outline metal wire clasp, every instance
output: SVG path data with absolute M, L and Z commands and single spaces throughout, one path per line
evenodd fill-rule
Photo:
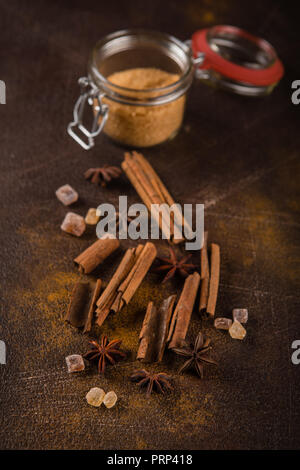
M 69 135 L 86 150 L 91 149 L 94 145 L 94 139 L 102 130 L 108 117 L 108 106 L 102 103 L 102 99 L 104 95 L 100 93 L 100 91 L 88 77 L 81 77 L 78 81 L 81 89 L 81 93 L 75 104 L 73 112 L 73 122 L 69 123 L 67 130 Z M 95 114 L 91 130 L 89 130 L 82 124 L 83 115 L 86 102 L 94 108 Z M 75 129 L 79 130 L 83 135 L 87 137 L 87 143 L 75 132 Z M 101 122 L 99 121 L 102 116 Z

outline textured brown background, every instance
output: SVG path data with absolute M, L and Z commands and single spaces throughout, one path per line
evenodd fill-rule
M 4 449 L 84 448 L 89 449 L 193 449 L 298 448 L 300 443 L 299 420 L 299 368 L 291 363 L 291 342 L 300 338 L 299 261 L 300 257 L 299 148 L 299 108 L 291 103 L 291 81 L 300 77 L 297 15 L 291 2 L 282 6 L 274 1 L 153 1 L 42 2 L 2 0 L 0 4 L 0 78 L 7 84 L 7 105 L 0 105 L 1 269 L 1 317 L 0 336 L 7 344 L 8 363 L 0 368 L 1 391 L 0 416 L 0 447 Z M 75 377 L 66 373 L 64 356 L 85 351 L 87 339 L 62 322 L 73 282 L 79 278 L 71 260 L 95 238 L 91 229 L 80 240 L 60 232 L 60 224 L 67 210 L 55 199 L 54 192 L 61 184 L 70 183 L 80 192 L 80 200 L 73 209 L 80 214 L 102 202 L 116 202 L 118 194 L 128 194 L 130 204 L 139 200 L 124 176 L 121 183 L 104 190 L 85 183 L 82 174 L 88 167 L 107 162 L 121 164 L 122 150 L 100 135 L 94 149 L 87 154 L 67 136 L 66 130 L 78 92 L 77 78 L 85 74 L 89 51 L 98 39 L 109 32 L 127 27 L 143 26 L 171 33 L 185 40 L 198 28 L 221 23 L 238 25 L 267 38 L 276 48 L 286 67 L 286 76 L 271 96 L 264 99 L 248 99 L 213 90 L 195 81 L 190 94 L 183 128 L 176 139 L 145 153 L 178 201 L 206 204 L 206 224 L 211 240 L 220 243 L 222 252 L 221 285 L 217 315 L 229 315 L 234 306 L 248 307 L 250 317 L 245 342 L 234 341 L 225 333 L 214 331 L 208 322 L 203 329 L 212 337 L 219 368 L 210 368 L 203 383 L 192 375 L 176 376 L 177 362 L 168 355 L 161 368 L 174 376 L 175 392 L 165 397 L 154 395 L 148 400 L 128 381 L 144 311 L 149 297 L 159 300 L 180 287 L 180 280 L 161 289 L 158 274 L 151 273 L 127 311 L 106 323 L 105 329 L 111 336 L 122 337 L 129 358 L 108 372 L 106 379 L 99 379 L 92 368 Z M 84 397 L 89 388 L 96 385 L 115 390 L 121 399 L 113 410 L 88 408 Z M 117 264 L 116 256 L 97 273 L 106 281 Z M 198 331 L 200 324 L 195 313 L 191 327 L 191 336 Z

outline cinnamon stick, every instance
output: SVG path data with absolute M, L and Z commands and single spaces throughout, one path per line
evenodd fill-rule
M 185 340 L 189 325 L 200 281 L 200 276 L 196 271 L 194 273 L 188 276 L 185 281 L 184 286 L 172 318 L 168 337 L 168 341 L 170 341 L 169 346 L 170 349 L 177 347 L 181 347 Z
M 121 163 L 121 166 L 125 173 L 137 192 L 149 211 L 150 213 L 151 209 L 151 201 L 150 197 L 145 190 L 142 185 L 137 179 L 132 169 L 126 159 Z
M 161 362 L 163 358 L 164 353 L 167 341 L 170 323 L 176 298 L 176 294 L 172 295 L 163 301 L 158 312 L 158 318 L 159 326 L 157 338 L 156 343 L 157 341 L 157 362 Z
M 95 285 L 87 282 L 77 282 L 74 286 L 71 297 L 67 312 L 65 316 L 65 320 L 73 326 L 77 328 L 81 328 L 84 327 L 84 332 L 90 331 L 92 325 L 92 321 L 95 308 L 95 304 L 100 294 L 101 288 L 101 281 L 102 280 L 98 279 Z
M 209 294 L 208 298 L 206 311 L 210 316 L 214 316 L 217 300 L 219 284 L 220 272 L 220 248 L 218 244 L 212 243 L 211 246 L 211 266 L 210 270 L 211 272 L 210 277 L 209 290 Z
M 170 320 L 173 311 L 176 295 L 173 295 L 163 301 L 158 311 L 151 300 L 148 305 L 139 338 L 140 342 L 137 355 L 137 359 L 143 362 L 161 362 L 164 352 L 166 344 Z
M 179 243 L 184 240 L 178 226 L 182 229 L 183 219 L 182 214 L 176 205 L 173 199 L 147 160 L 140 154 L 136 152 L 126 152 L 124 161 L 122 163 L 122 167 L 124 171 L 133 185 L 160 228 L 166 239 L 172 240 L 173 243 Z M 169 206 L 174 205 L 172 215 L 165 205 Z M 154 207 L 153 204 L 159 204 L 160 210 Z
M 74 326 L 78 328 L 85 326 L 85 308 L 88 300 L 89 294 L 89 283 L 77 282 L 74 287 L 72 292 L 70 301 L 67 312 L 65 316 L 65 320 Z
M 90 302 L 87 317 L 86 319 L 84 328 L 83 333 L 87 333 L 91 331 L 92 326 L 92 322 L 95 310 L 96 303 L 99 297 L 101 290 L 102 285 L 102 281 L 101 279 L 97 279 L 93 294 Z
M 106 239 L 99 239 L 74 259 L 74 262 L 79 265 L 79 271 L 82 273 L 87 274 L 91 272 L 100 264 L 121 245 L 119 241 L 120 240 L 108 238 Z
M 201 276 L 200 295 L 199 308 L 199 312 L 206 310 L 209 292 L 209 265 L 207 248 L 208 232 L 204 232 L 204 238 L 203 245 L 200 251 L 201 271 Z
M 166 189 L 156 173 L 152 167 L 146 159 L 142 154 L 135 151 L 132 151 L 132 156 L 134 161 L 138 162 L 140 166 L 144 172 L 147 176 L 150 182 L 153 186 L 158 194 L 159 194 L 161 201 L 165 201 L 170 205 L 172 205 L 174 201 L 169 193 L 167 193 Z M 168 201 L 165 195 L 169 196 L 169 200 Z M 165 188 L 166 193 L 164 191 Z
M 118 268 L 107 287 L 97 302 L 97 323 L 100 327 L 108 315 L 111 311 L 115 313 L 119 312 L 126 304 L 128 304 L 144 278 L 148 271 L 156 256 L 157 251 L 153 243 L 148 242 L 144 246 L 139 244 L 137 248 L 127 250 Z
M 140 342 L 137 355 L 137 359 L 143 362 L 154 362 L 155 344 L 155 339 L 157 324 L 157 310 L 152 300 L 148 305 L 142 327 L 139 338 Z

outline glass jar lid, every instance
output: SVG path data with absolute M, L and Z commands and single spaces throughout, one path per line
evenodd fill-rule
M 201 79 L 207 80 L 211 83 L 239 94 L 254 96 L 264 95 L 270 93 L 282 77 L 284 72 L 283 64 L 278 57 L 275 50 L 267 41 L 236 27 L 225 25 L 222 25 L 211 28 L 197 31 L 192 35 L 191 46 L 194 57 L 202 56 L 203 60 L 197 71 L 197 76 Z

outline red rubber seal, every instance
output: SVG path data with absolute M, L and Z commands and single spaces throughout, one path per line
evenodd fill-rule
M 274 57 L 274 62 L 268 67 L 264 69 L 252 69 L 238 65 L 225 59 L 215 52 L 210 46 L 207 39 L 207 33 L 212 30 L 206 29 L 195 32 L 192 37 L 192 48 L 195 58 L 198 53 L 205 53 L 205 58 L 204 63 L 199 67 L 205 69 L 213 69 L 222 75 L 239 82 L 242 82 L 257 86 L 268 86 L 277 83 L 282 77 L 284 73 L 284 69 L 283 65 L 272 46 L 266 41 L 236 27 L 222 25 L 212 28 L 217 32 L 229 33 L 246 39 L 255 43 L 258 47 L 266 52 L 269 56 Z

